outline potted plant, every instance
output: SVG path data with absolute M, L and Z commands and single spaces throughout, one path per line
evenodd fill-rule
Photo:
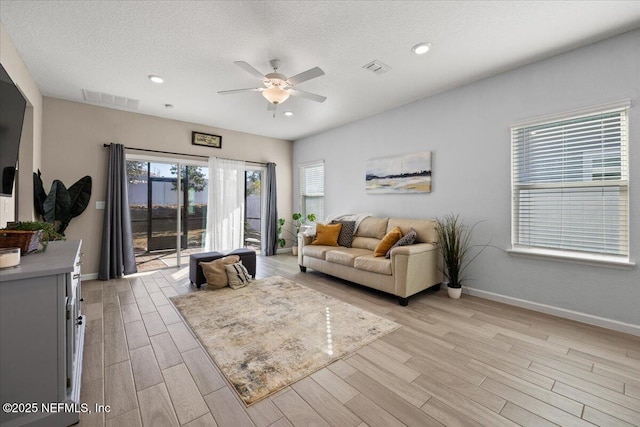
M 441 218 L 436 218 L 436 229 L 439 240 L 439 248 L 443 257 L 442 271 L 447 281 L 447 288 L 449 297 L 457 299 L 461 296 L 462 283 L 466 278 L 464 273 L 469 264 L 485 249 L 485 244 L 474 256 L 470 252 L 473 247 L 471 244 L 472 233 L 475 226 L 470 227 L 466 226 L 457 214 L 448 214 Z
M 56 240 L 65 240 L 64 236 L 56 231 L 54 224 L 40 221 L 23 221 L 21 222 L 15 222 L 7 224 L 7 226 L 4 230 L 10 231 L 29 232 L 33 232 L 29 242 L 27 243 L 28 249 L 23 247 L 23 255 L 37 250 L 44 251 L 47 246 L 49 241 Z
M 300 213 L 293 213 L 292 218 L 294 225 L 295 233 L 283 228 L 286 222 L 284 218 L 278 218 L 278 243 L 279 247 L 283 248 L 286 244 L 287 239 L 283 237 L 283 233 L 285 232 L 289 234 L 291 238 L 292 242 L 292 251 L 293 255 L 297 255 L 297 236 L 300 231 L 301 226 L 308 222 L 312 222 L 316 220 L 315 214 L 309 214 L 305 217 Z

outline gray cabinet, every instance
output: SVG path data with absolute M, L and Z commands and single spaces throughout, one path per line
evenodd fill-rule
M 80 401 L 80 383 L 85 322 L 81 307 L 80 252 L 81 242 L 77 241 L 51 242 L 44 253 L 23 256 L 19 267 L 0 271 L 0 403 L 4 406 L 0 412 L 0 426 L 68 426 L 78 422 L 80 411 L 94 408 L 83 408 Z

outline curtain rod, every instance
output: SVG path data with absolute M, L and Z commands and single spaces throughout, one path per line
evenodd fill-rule
M 185 153 L 181 153 L 165 151 L 158 150 L 146 149 L 131 147 L 124 146 L 125 149 L 132 150 L 148 152 L 174 155 L 195 157 L 207 159 L 210 157 L 208 156 L 191 154 Z M 268 163 L 252 161 L 245 161 L 246 163 L 250 163 L 262 165 L 267 165 Z M 111 144 L 104 143 L 102 147 L 109 147 Z M 221 158 L 226 160 L 230 160 L 239 161 L 236 159 Z

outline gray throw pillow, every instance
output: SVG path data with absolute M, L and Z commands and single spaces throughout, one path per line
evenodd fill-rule
M 391 247 L 387 252 L 385 256 L 385 258 L 389 259 L 391 255 L 391 250 L 395 248 L 396 247 L 409 245 L 414 244 L 417 237 L 417 233 L 414 229 L 410 229 L 410 231 L 406 234 Z
M 355 231 L 355 221 L 338 221 L 334 220 L 331 224 L 336 224 L 338 223 L 343 224 L 339 234 L 337 242 L 339 247 L 340 246 L 346 247 L 351 249 L 352 245 L 353 238 Z

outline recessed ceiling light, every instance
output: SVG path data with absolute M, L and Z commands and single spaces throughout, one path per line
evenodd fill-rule
M 148 77 L 152 82 L 157 83 L 159 84 L 164 82 L 164 79 L 161 77 L 157 75 L 149 75 Z
M 285 111 L 284 114 L 285 116 L 289 117 L 294 115 L 295 114 L 291 111 Z
M 431 46 L 430 43 L 419 43 L 412 47 L 412 52 L 413 52 L 418 55 L 421 55 L 427 53 L 430 49 Z

